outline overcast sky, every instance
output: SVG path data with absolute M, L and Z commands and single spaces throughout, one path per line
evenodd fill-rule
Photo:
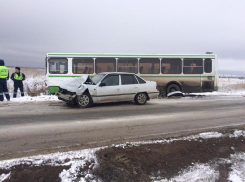
M 212 51 L 218 55 L 219 61 L 220 74 L 232 74 L 245 75 L 245 0 L 214 0 L 210 1 L 204 0 L 104 0 L 12 0 L 0 0 L 0 59 L 4 59 L 7 66 L 34 67 L 44 67 L 44 60 L 47 53 L 55 52 L 60 53 L 141 53 L 150 54 L 154 53 L 165 54 L 202 54 L 208 51 Z

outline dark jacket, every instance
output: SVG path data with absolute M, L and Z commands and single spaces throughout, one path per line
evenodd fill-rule
M 4 60 L 0 60 L 0 66 L 5 66 L 5 64 Z M 9 71 L 8 73 L 8 77 L 6 78 L 8 81 L 9 77 Z
M 11 80 L 13 80 L 15 82 L 23 82 L 21 81 L 25 80 L 25 76 L 21 71 L 23 79 L 24 80 L 15 80 L 14 78 L 15 74 L 21 74 L 19 73 L 13 73 L 11 76 Z

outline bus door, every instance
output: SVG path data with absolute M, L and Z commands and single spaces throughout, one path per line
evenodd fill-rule
M 202 84 L 203 66 L 203 59 L 201 58 L 185 58 L 184 61 L 183 65 L 183 69 L 184 77 L 182 83 L 183 90 L 186 92 L 201 92 L 202 90 Z

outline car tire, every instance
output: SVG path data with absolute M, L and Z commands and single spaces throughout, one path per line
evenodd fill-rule
M 140 105 L 144 105 L 147 101 L 147 94 L 145 93 L 138 93 L 135 98 L 135 100 L 136 104 Z
M 86 108 L 91 107 L 93 103 L 91 95 L 88 93 L 83 93 L 82 95 L 77 97 L 76 100 L 76 105 L 80 108 Z
M 166 92 L 166 94 L 168 94 L 172 92 L 179 91 L 181 90 L 179 86 L 176 84 L 171 84 L 167 87 Z

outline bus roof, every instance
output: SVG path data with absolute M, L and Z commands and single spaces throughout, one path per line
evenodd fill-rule
M 98 53 L 47 53 L 47 57 L 136 57 L 143 58 L 145 57 L 150 58 L 163 57 L 167 57 L 171 58 L 172 57 L 177 58 L 175 57 L 182 58 L 198 58 L 196 57 L 203 58 L 215 58 L 215 54 L 116 54 Z

